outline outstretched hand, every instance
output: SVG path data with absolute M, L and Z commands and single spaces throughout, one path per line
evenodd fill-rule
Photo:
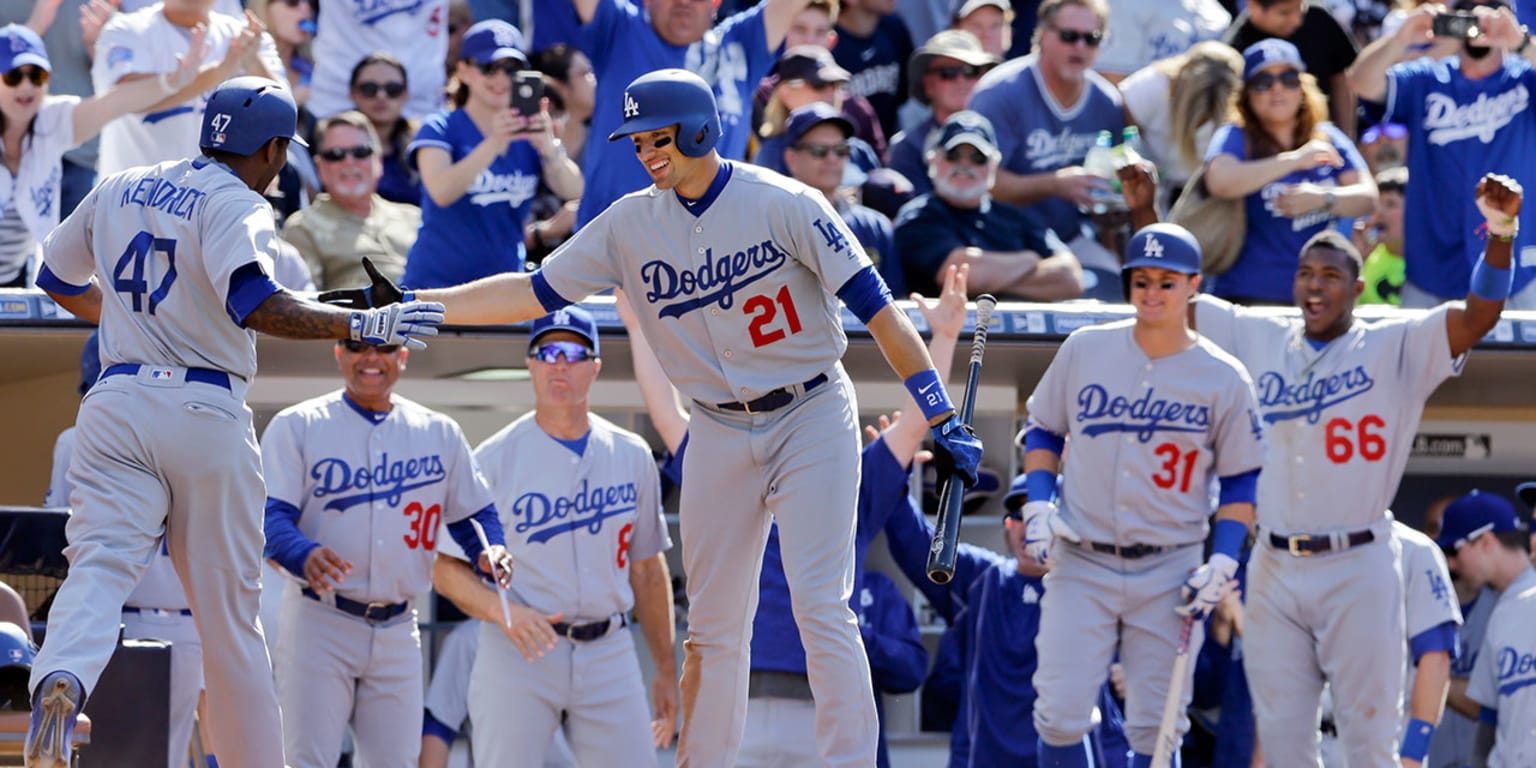
M 958 338 L 966 320 L 967 281 L 970 268 L 968 264 L 952 264 L 944 269 L 943 288 L 937 301 L 931 301 L 914 292 L 909 297 L 917 306 L 933 333 L 951 338 Z
M 402 289 L 380 271 L 366 255 L 362 260 L 362 265 L 371 282 L 367 287 L 329 290 L 318 294 L 317 301 L 343 307 L 355 309 L 375 308 L 412 300 L 410 292 Z
M 1122 196 L 1129 210 L 1139 210 L 1153 206 L 1158 183 L 1157 169 L 1151 162 L 1143 161 L 1121 166 L 1116 172 L 1121 188 Z

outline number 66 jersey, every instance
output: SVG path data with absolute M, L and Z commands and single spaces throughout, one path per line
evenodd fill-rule
M 1306 338 L 1301 319 L 1249 311 L 1204 295 L 1196 303 L 1197 331 L 1242 361 L 1253 378 L 1272 454 L 1259 479 L 1257 513 L 1260 527 L 1283 534 L 1364 529 L 1382 521 L 1398 487 L 1427 398 L 1448 376 L 1459 375 L 1466 356 L 1451 357 L 1446 322 L 1447 304 L 1412 318 L 1365 322 L 1358 320 L 1344 334 L 1319 347 Z

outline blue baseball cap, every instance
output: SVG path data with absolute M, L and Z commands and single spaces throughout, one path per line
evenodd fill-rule
M 787 119 L 784 132 L 786 145 L 795 145 L 811 128 L 824 123 L 833 123 L 841 129 L 845 139 L 853 137 L 855 130 L 853 124 L 837 109 L 828 103 L 817 101 L 794 110 Z
M 1502 495 L 1474 491 L 1452 502 L 1444 511 L 1440 535 L 1436 541 L 1443 551 L 1453 552 L 1482 535 L 1491 532 L 1517 531 L 1522 529 L 1519 515 L 1513 503 Z
M 588 341 L 594 356 L 600 355 L 597 325 L 591 314 L 578 306 L 573 305 L 561 309 L 535 320 L 530 333 L 529 352 L 532 353 L 540 337 L 552 331 L 568 331 Z
M 1137 231 L 1127 243 L 1122 273 L 1127 273 L 1134 268 L 1143 267 L 1159 268 L 1186 274 L 1197 274 L 1201 272 L 1202 256 L 1199 244 L 1188 230 L 1179 225 L 1160 222 L 1146 226 Z
M 995 131 L 989 119 L 980 113 L 970 110 L 962 110 L 951 115 L 942 126 L 935 146 L 943 151 L 965 144 L 973 145 L 994 160 L 1000 158 L 1000 152 L 997 147 Z
M 1009 490 L 1002 499 L 1005 509 L 1010 515 L 1017 512 L 1028 500 L 1027 485 L 1027 473 L 1020 472 L 1013 480 Z
M 12 23 L 0 28 L 0 72 L 8 72 L 24 65 L 34 65 L 46 71 L 52 71 L 44 42 L 34 31 L 23 25 Z
M 505 21 L 498 19 L 489 19 L 477 23 L 470 27 L 463 36 L 460 48 L 460 54 L 462 58 L 471 60 L 480 65 L 488 64 L 508 58 L 516 59 L 526 66 L 529 62 L 523 50 L 525 46 L 523 36 L 516 27 Z
M 1267 67 L 1281 64 L 1290 66 L 1301 72 L 1306 72 L 1306 66 L 1301 57 L 1298 49 L 1294 44 L 1278 38 L 1270 38 L 1252 44 L 1243 51 L 1244 61 L 1243 77 L 1246 82 L 1261 70 Z

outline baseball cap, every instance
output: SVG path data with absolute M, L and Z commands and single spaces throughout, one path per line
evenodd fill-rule
M 1436 540 L 1442 550 L 1453 552 L 1485 533 L 1522 530 L 1519 515 L 1513 503 L 1502 495 L 1474 491 L 1452 502 L 1444 511 L 1440 536 Z
M 1516 494 L 1522 504 L 1527 507 L 1536 508 L 1536 481 L 1527 481 L 1516 486 Z
M 835 123 L 843 132 L 845 139 L 853 136 L 855 132 L 854 126 L 838 109 L 827 103 L 818 101 L 801 107 L 793 111 L 786 121 L 784 134 L 786 145 L 795 145 L 805 133 L 816 126 L 825 123 Z
M 540 337 L 552 331 L 568 331 L 586 340 L 590 345 L 594 356 L 600 354 L 597 326 L 592 316 L 585 309 L 572 305 L 558 310 L 535 320 L 530 331 L 529 352 L 533 351 Z
M 517 59 L 526 66 L 529 62 L 523 50 L 524 46 L 523 36 L 516 27 L 505 21 L 498 19 L 489 19 L 474 24 L 465 33 L 460 46 L 461 57 L 482 65 L 509 58 Z
M 973 145 L 994 160 L 1001 158 L 997 147 L 994 130 L 990 120 L 980 113 L 970 110 L 962 110 L 950 116 L 941 128 L 935 145 L 944 151 L 965 144 Z
M 953 23 L 965 18 L 975 11 L 985 7 L 995 7 L 1006 14 L 1013 9 L 1009 0 L 956 0 L 951 17 Z
M 975 67 L 989 68 L 999 63 L 999 59 L 983 49 L 978 39 L 971 33 L 964 30 L 949 29 L 938 32 L 913 53 L 908 67 L 910 91 L 923 103 L 927 103 L 927 95 L 921 84 L 933 58 L 950 58 Z
M 25 708 L 30 700 L 27 689 L 27 684 L 36 650 L 24 629 L 12 622 L 0 622 L 0 705 L 13 710 Z
M 34 31 L 23 25 L 12 23 L 0 28 L 0 72 L 7 72 L 28 64 L 37 66 L 44 70 L 52 71 L 44 42 Z
M 847 83 L 851 78 L 850 72 L 838 65 L 828 49 L 813 45 L 800 45 L 788 49 L 778 60 L 770 73 L 778 76 L 778 83 L 790 80 L 802 80 L 814 87 L 835 83 Z
M 1270 38 L 1252 44 L 1243 51 L 1244 63 L 1243 77 L 1246 82 L 1261 70 L 1267 67 L 1282 64 L 1293 67 L 1301 72 L 1306 72 L 1306 66 L 1301 57 L 1298 48 L 1292 43 L 1276 38 Z
M 1016 514 L 1021 507 L 1028 501 L 1027 484 L 1027 473 L 1020 472 L 1013 480 L 1009 490 L 1004 496 L 1002 501 L 1007 514 L 1011 516 Z
M 1199 244 L 1188 230 L 1179 225 L 1161 222 L 1146 226 L 1137 231 L 1127 243 L 1122 274 L 1139 267 L 1153 267 L 1185 274 L 1200 274 L 1202 258 Z

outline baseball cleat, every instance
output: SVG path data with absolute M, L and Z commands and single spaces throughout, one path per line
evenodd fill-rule
M 71 768 L 72 740 L 77 716 L 81 708 L 83 691 L 80 681 L 69 672 L 58 671 L 49 674 L 38 687 L 34 696 L 32 713 L 25 744 L 25 765 L 29 768 Z

